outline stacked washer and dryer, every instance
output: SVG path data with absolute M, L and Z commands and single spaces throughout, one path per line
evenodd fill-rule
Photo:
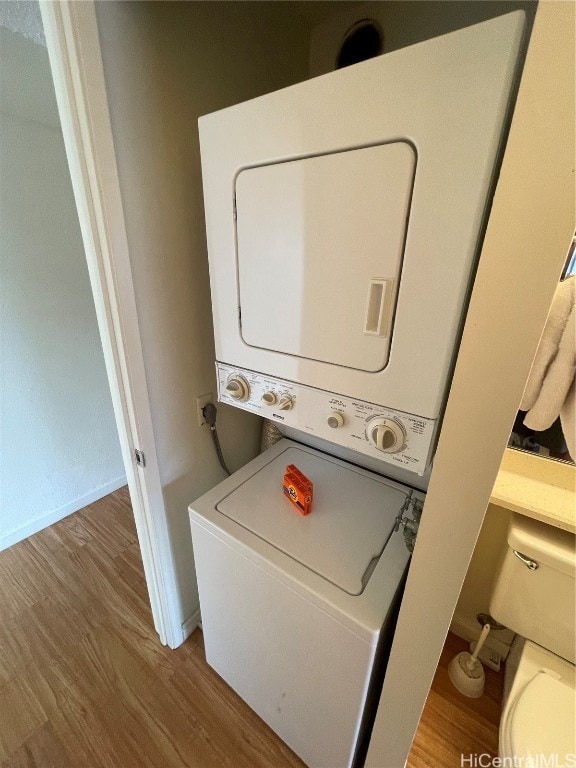
M 190 512 L 207 661 L 306 763 L 313 768 L 341 768 L 361 763 L 371 728 L 417 524 L 422 509 L 466 303 L 507 128 L 525 27 L 524 13 L 514 13 L 366 61 L 199 119 L 219 401 L 274 421 L 286 437 L 191 505 Z M 300 515 L 282 491 L 283 473 L 292 463 L 311 480 L 314 494 L 311 514 Z

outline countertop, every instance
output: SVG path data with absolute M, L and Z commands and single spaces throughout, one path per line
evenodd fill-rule
M 571 532 L 576 534 L 576 466 L 544 458 L 528 453 L 507 448 L 492 492 L 491 503 Z

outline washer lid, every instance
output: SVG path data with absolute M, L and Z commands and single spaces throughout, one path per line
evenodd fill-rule
M 352 596 L 361 594 L 378 559 L 392 532 L 395 520 L 407 497 L 408 493 L 384 479 L 351 466 L 345 467 L 328 455 L 322 457 L 299 448 L 288 448 L 218 503 L 217 510 Z M 283 492 L 282 483 L 287 464 L 295 464 L 314 484 L 314 497 L 311 514 L 301 516 Z
M 576 754 L 576 737 L 574 727 L 576 720 L 576 690 L 567 683 L 542 670 L 528 683 L 518 698 L 511 719 L 511 745 L 513 754 L 518 757 L 529 757 L 558 755 L 558 765 L 563 765 L 566 756 Z

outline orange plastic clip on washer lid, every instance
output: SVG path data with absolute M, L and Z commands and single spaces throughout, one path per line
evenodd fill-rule
M 283 481 L 283 492 L 300 513 L 302 515 L 307 515 L 311 512 L 313 497 L 313 484 L 293 463 L 287 466 Z

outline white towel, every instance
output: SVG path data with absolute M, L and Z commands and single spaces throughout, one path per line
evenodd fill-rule
M 576 459 L 576 434 L 575 411 L 576 333 L 575 279 L 572 277 L 559 284 L 533 365 L 522 401 L 520 410 L 528 410 L 523 424 L 536 431 L 542 431 L 550 427 L 560 414 L 564 434 L 571 456 Z
M 560 414 L 562 429 L 565 438 L 569 453 L 573 460 L 576 460 L 576 385 L 573 384 L 564 403 L 561 408 Z
M 575 297 L 574 292 L 575 278 L 571 277 L 558 285 L 536 354 L 534 359 L 519 409 L 523 411 L 529 411 L 534 405 L 541 389 L 547 369 L 557 353 L 562 335 L 566 327 L 570 314 L 573 309 Z

